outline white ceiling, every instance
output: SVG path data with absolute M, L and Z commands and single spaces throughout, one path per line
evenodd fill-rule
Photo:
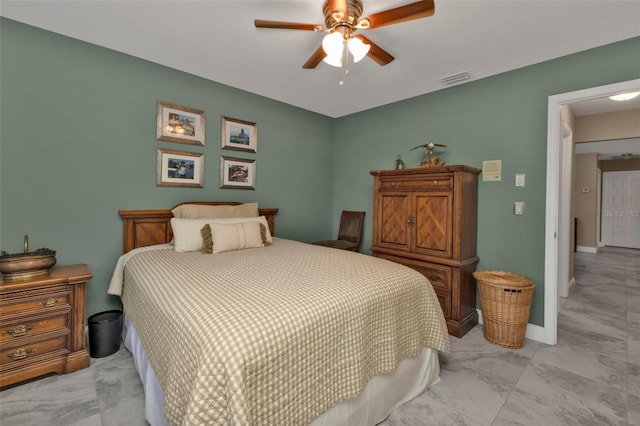
M 255 29 L 252 20 L 261 19 L 323 24 L 322 0 L 274 1 L 204 1 L 182 0 L 163 1 L 141 0 L 136 1 L 106 0 L 62 1 L 0 0 L 0 15 L 22 22 L 122 52 L 332 117 L 338 117 L 445 88 L 439 79 L 463 71 L 469 72 L 474 80 L 595 47 L 640 35 L 640 1 L 530 0 L 483 1 L 479 0 L 436 0 L 436 11 L 433 17 L 366 31 L 367 36 L 397 59 L 383 68 L 367 58 L 351 67 L 343 85 L 339 86 L 340 70 L 322 63 L 314 70 L 303 70 L 302 65 L 319 45 L 324 34 L 304 31 Z M 412 2 L 408 0 L 385 1 L 364 0 L 364 16 Z
M 583 101 L 574 102 L 569 105 L 573 113 L 577 116 L 589 115 L 599 113 L 607 113 L 635 109 L 640 109 L 640 96 L 626 101 L 619 101 L 611 100 L 608 96 L 600 98 Z M 638 87 L 638 91 L 640 91 L 640 87 Z
M 591 153 L 597 153 L 599 161 L 600 160 L 623 159 L 622 154 L 628 153 L 633 155 L 633 158 L 640 158 L 640 138 L 635 138 L 631 139 L 627 139 L 608 141 L 589 142 L 579 143 L 576 144 L 576 154 Z

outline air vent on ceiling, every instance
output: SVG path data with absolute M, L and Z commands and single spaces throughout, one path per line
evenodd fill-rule
M 471 76 L 469 72 L 462 72 L 454 74 L 442 78 L 441 80 L 439 81 L 445 85 L 451 85 L 456 84 L 469 79 L 471 78 Z

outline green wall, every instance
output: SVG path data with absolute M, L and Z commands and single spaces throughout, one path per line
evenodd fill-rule
M 327 177 L 332 175 L 332 119 L 278 102 L 119 53 L 4 19 L 0 20 L 0 248 L 13 253 L 22 251 L 24 233 L 29 235 L 32 249 L 46 247 L 56 250 L 59 264 L 88 263 L 94 275 L 88 289 L 87 314 L 119 306 L 119 299 L 105 294 L 108 283 L 122 247 L 122 224 L 118 209 L 168 208 L 186 200 L 218 200 L 257 201 L 264 207 L 281 208 L 276 218 L 276 231 L 279 236 L 306 241 L 328 238 L 332 231 L 332 183 Z M 156 141 L 156 104 L 158 100 L 204 110 L 206 114 L 206 142 L 205 147 Z M 205 188 L 156 187 L 156 148 L 204 152 Z M 258 126 L 258 152 L 254 154 L 223 150 L 220 146 L 220 122 L 223 115 L 256 122 Z M 257 179 L 255 191 L 219 189 L 219 155 L 228 155 L 256 159 Z
M 121 250 L 122 226 L 117 209 L 165 208 L 186 200 L 220 200 L 259 201 L 261 206 L 281 208 L 276 220 L 278 236 L 309 242 L 336 234 L 341 209 L 366 210 L 364 252 L 371 243 L 372 179 L 369 170 L 392 168 L 399 153 L 409 168 L 419 164 L 422 152 L 409 149 L 430 139 L 449 146 L 440 155 L 449 164 L 465 164 L 480 167 L 483 160 L 503 160 L 503 182 L 479 183 L 478 240 L 479 268 L 507 270 L 529 276 L 537 284 L 530 322 L 543 325 L 544 250 L 547 108 L 547 96 L 640 77 L 640 38 L 609 45 L 344 117 L 333 119 L 161 66 L 2 18 L 0 24 L 0 248 L 12 252 L 21 250 L 23 234 L 29 234 L 33 249 L 44 246 L 57 250 L 59 264 L 88 263 L 94 274 L 88 292 L 88 314 L 120 305 L 117 299 L 106 295 L 106 286 Z M 206 110 L 206 147 L 156 141 L 155 133 L 155 103 L 160 100 Z M 205 185 L 203 189 L 155 187 L 156 148 L 198 151 L 205 154 Z M 256 191 L 219 190 L 219 155 L 234 155 L 258 160 Z M 248 154 L 220 150 L 220 117 L 224 115 L 258 123 L 258 154 Z M 513 201 L 526 201 L 526 214 L 522 218 L 512 215 Z M 514 173 L 527 173 L 526 189 L 513 188 Z
M 431 140 L 449 146 L 438 154 L 448 164 L 464 164 L 481 168 L 483 160 L 502 160 L 503 174 L 501 182 L 479 182 L 478 243 L 479 269 L 499 269 L 526 275 L 536 283 L 530 322 L 539 325 L 544 323 L 544 284 L 547 110 L 548 96 L 606 84 L 640 78 L 640 38 L 636 38 L 527 67 L 359 113 L 336 120 L 334 160 L 334 205 L 336 210 L 343 208 L 367 211 L 363 247 L 371 247 L 372 180 L 369 170 L 393 168 L 397 154 L 401 155 L 407 167 L 416 167 L 420 162 L 424 151 L 409 149 Z M 526 173 L 526 188 L 514 188 L 513 181 L 515 173 Z M 513 216 L 513 201 L 522 201 L 526 203 L 524 216 Z M 334 211 L 334 229 L 338 219 Z

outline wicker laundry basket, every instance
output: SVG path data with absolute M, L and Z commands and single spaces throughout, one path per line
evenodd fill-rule
M 484 326 L 484 336 L 490 342 L 502 347 L 514 349 L 523 348 L 525 335 L 530 312 L 532 297 L 535 285 L 531 280 L 524 276 L 502 271 L 486 270 L 473 272 L 473 276 L 477 279 Z

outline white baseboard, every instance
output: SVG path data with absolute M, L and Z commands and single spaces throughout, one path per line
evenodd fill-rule
M 545 337 L 545 331 L 544 327 L 529 323 L 527 326 L 525 336 L 526 338 L 542 343 L 547 343 Z M 481 309 L 477 309 L 479 317 L 479 324 L 483 325 L 483 320 L 482 313 Z
M 605 247 L 605 243 L 603 241 L 599 241 L 598 243 L 598 247 Z
M 597 247 L 583 246 L 578 245 L 577 244 L 576 249 L 577 252 L 588 253 L 596 254 L 598 251 Z
M 575 283 L 576 282 L 575 277 L 572 277 L 568 284 L 568 288 L 570 289 Z

